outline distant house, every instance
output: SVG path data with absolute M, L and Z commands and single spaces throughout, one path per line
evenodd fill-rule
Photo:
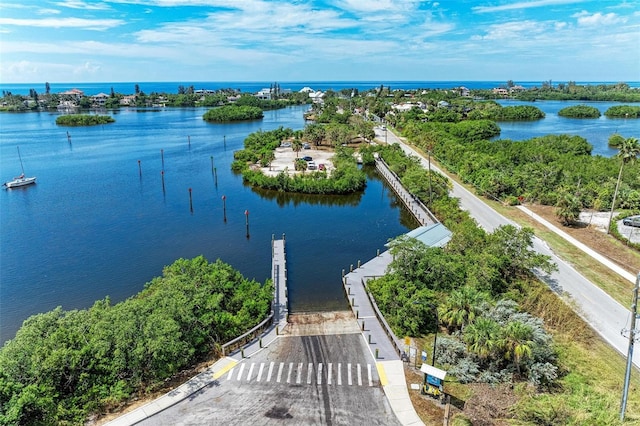
M 320 91 L 315 91 L 317 92 L 311 92 L 310 91 L 309 96 L 314 104 L 323 104 L 324 102 L 323 97 L 324 99 L 324 93 Z
M 438 108 L 449 108 L 450 106 L 450 104 L 446 101 L 442 100 L 438 102 L 437 105 Z
M 510 93 L 517 93 L 521 92 L 526 91 L 526 88 L 520 85 L 516 85 L 512 87 L 509 90 Z
M 304 87 L 298 92 L 301 93 L 311 93 L 315 91 L 312 88 L 308 87 Z
M 461 86 L 457 88 L 457 90 L 460 96 L 464 97 L 468 97 L 470 94 L 470 90 L 467 88 L 463 86 Z
M 136 104 L 136 95 L 126 95 L 128 96 L 124 96 L 120 99 L 119 104 L 122 106 L 135 106 Z
M 62 98 L 68 98 L 73 99 L 78 101 L 82 98 L 84 97 L 84 92 L 81 90 L 77 89 L 72 89 L 67 91 L 61 92 L 60 91 L 59 96 Z
M 95 107 L 103 108 L 105 105 L 106 101 L 109 97 L 110 96 L 104 93 L 100 93 L 91 97 L 92 101 L 92 105 Z
M 273 88 L 263 88 L 255 94 L 255 97 L 262 100 L 271 100 Z
M 494 88 L 492 89 L 492 93 L 493 93 L 500 96 L 508 96 L 509 94 L 508 90 L 504 88 Z

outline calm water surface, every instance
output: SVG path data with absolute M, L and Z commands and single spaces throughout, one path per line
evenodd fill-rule
M 371 174 L 365 193 L 344 197 L 299 197 L 253 190 L 229 170 L 234 150 L 241 149 L 245 137 L 251 132 L 282 127 L 303 128 L 302 114 L 307 106 L 267 112 L 262 121 L 233 124 L 208 124 L 201 119 L 205 109 L 169 109 L 141 112 L 126 109 L 114 114 L 117 123 L 96 127 L 66 128 L 55 125 L 56 113 L 0 114 L 0 173 L 4 181 L 21 172 L 15 146 L 19 145 L 27 175 L 36 175 L 39 183 L 30 187 L 0 191 L 0 342 L 13 337 L 24 318 L 60 306 L 66 309 L 85 308 L 108 295 L 115 302 L 133 295 L 177 258 L 189 258 L 202 254 L 211 261 L 219 258 L 241 271 L 244 275 L 262 282 L 270 276 L 270 240 L 286 233 L 291 307 L 296 311 L 346 308 L 340 284 L 341 270 L 360 260 L 369 260 L 389 240 L 416 226 L 377 177 Z M 249 211 L 250 237 L 246 237 L 245 209 Z M 164 153 L 164 191 L 161 176 L 162 164 L 161 149 Z M 193 212 L 190 208 L 188 188 L 192 188 Z M 221 196 L 226 195 L 226 223 Z M 217 175 L 217 185 L 212 169 L 211 156 Z M 143 173 L 139 175 L 138 159 Z
M 241 177 L 229 171 L 234 151 L 241 148 L 245 137 L 251 132 L 286 127 L 301 129 L 305 125 L 301 115 L 308 107 L 295 107 L 266 113 L 262 121 L 228 124 L 208 124 L 201 119 L 205 109 L 122 110 L 113 114 L 117 123 L 96 127 L 66 128 L 55 125 L 56 113 L 0 114 L 0 180 L 5 181 L 21 172 L 16 148 L 19 144 L 27 175 L 37 175 L 38 184 L 26 188 L 0 191 L 0 343 L 11 338 L 27 316 L 61 306 L 66 309 L 90 307 L 95 300 L 109 296 L 115 302 L 131 297 L 177 258 L 189 258 L 202 254 L 211 261 L 220 258 L 250 277 L 262 282 L 270 276 L 270 237 L 286 234 L 291 307 L 293 311 L 324 310 L 347 307 L 340 284 L 341 269 L 371 258 L 386 242 L 417 225 L 375 174 L 370 172 L 365 192 L 345 197 L 298 196 L 255 190 L 243 185 Z M 615 130 L 627 137 L 640 137 L 640 120 L 573 120 L 556 116 L 559 109 L 579 102 L 546 101 L 533 103 L 547 113 L 545 120 L 522 123 L 500 123 L 503 138 L 520 140 L 552 133 L 578 134 L 594 145 L 594 154 L 609 156 L 616 153 L 607 147 L 607 139 Z M 245 210 L 249 210 L 250 236 L 246 238 Z M 612 103 L 591 103 L 604 112 Z M 226 196 L 226 222 L 223 210 L 222 195 Z M 189 187 L 193 196 L 193 212 L 190 208 Z M 212 169 L 211 156 L 217 175 L 217 185 Z M 161 173 L 164 167 L 164 187 Z
M 583 136 L 593 147 L 592 154 L 608 157 L 615 155 L 618 151 L 608 146 L 608 140 L 611 135 L 617 132 L 626 138 L 631 137 L 640 138 L 640 119 L 610 119 L 604 116 L 604 112 L 612 106 L 626 104 L 617 102 L 585 102 L 563 101 L 545 101 L 527 102 L 506 100 L 498 102 L 504 106 L 515 105 L 529 105 L 537 107 L 546 114 L 545 119 L 528 122 L 498 122 L 502 134 L 497 138 L 504 139 L 520 140 L 552 134 L 567 134 Z M 603 114 L 597 119 L 575 119 L 558 116 L 557 112 L 566 106 L 584 104 L 597 108 Z

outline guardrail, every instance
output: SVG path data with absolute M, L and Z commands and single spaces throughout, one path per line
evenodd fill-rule
M 257 339 L 263 332 L 267 328 L 271 326 L 273 322 L 274 314 L 273 309 L 269 316 L 259 324 L 244 334 L 222 345 L 222 355 L 225 356 L 230 353 L 236 350 Z
M 409 191 L 403 186 L 399 177 L 396 173 L 392 171 L 384 159 L 378 157 L 375 162 L 376 168 L 385 179 L 393 190 L 398 195 L 405 205 L 419 222 L 424 226 L 428 219 L 431 223 L 439 223 L 439 221 L 422 201 L 414 194 Z M 420 213 L 421 210 L 426 216 L 424 219 Z M 413 208 L 412 204 L 418 205 L 418 208 Z
M 364 276 L 361 280 L 363 287 L 372 306 L 374 310 L 376 316 L 383 328 L 388 337 L 395 349 L 397 354 L 403 361 L 406 356 L 406 352 L 402 349 L 402 345 L 395 335 L 392 331 L 386 320 L 380 311 L 374 299 L 368 290 L 366 286 L 365 278 L 368 280 L 376 277 L 373 276 Z

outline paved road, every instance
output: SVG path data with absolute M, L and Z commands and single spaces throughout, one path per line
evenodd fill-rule
M 357 332 L 352 334 L 320 336 L 281 336 L 268 347 L 237 364 L 209 386 L 197 392 L 187 399 L 139 423 L 143 425 L 280 425 L 284 424 L 307 425 L 400 425 L 390 407 L 382 389 L 375 362 L 361 334 Z
M 628 337 L 621 336 L 621 329 L 629 329 L 631 317 L 630 309 L 621 305 L 603 291 L 580 274 L 568 264 L 553 253 L 544 241 L 536 237 L 534 241 L 534 249 L 543 254 L 551 256 L 553 261 L 558 265 L 558 270 L 550 275 L 539 275 L 540 279 L 547 283 L 553 290 L 561 294 L 568 295 L 575 302 L 578 313 L 613 347 L 626 357 L 628 345 Z M 453 188 L 451 195 L 460 199 L 461 208 L 467 210 L 484 229 L 491 232 L 501 225 L 507 224 L 518 225 L 498 213 L 461 185 L 452 180 Z M 405 152 L 420 158 L 423 166 L 428 169 L 428 161 L 397 137 L 390 131 L 385 132 L 377 127 L 375 136 L 381 140 L 386 140 L 390 143 L 399 143 Z M 632 362 L 640 368 L 640 351 L 636 349 Z M 439 172 L 445 174 L 431 163 L 431 168 Z M 629 294 L 629 306 L 631 303 L 631 294 Z

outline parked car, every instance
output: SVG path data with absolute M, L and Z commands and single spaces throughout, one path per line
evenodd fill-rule
M 325 165 L 324 163 L 320 163 L 318 166 L 318 169 L 322 171 L 326 170 L 325 169 Z
M 305 156 L 301 158 L 303 159 L 303 160 L 308 162 L 313 160 L 314 159 L 310 156 Z
M 307 163 L 307 166 L 308 170 L 316 170 L 317 168 L 315 162 L 311 161 Z
M 304 143 L 303 145 L 303 149 L 310 149 L 310 145 L 308 143 Z
M 634 216 L 630 216 L 626 218 L 623 219 L 623 224 L 627 226 L 640 227 L 640 215 L 636 215 Z
M 289 142 L 284 142 L 279 146 L 284 147 L 290 147 L 293 145 Z

